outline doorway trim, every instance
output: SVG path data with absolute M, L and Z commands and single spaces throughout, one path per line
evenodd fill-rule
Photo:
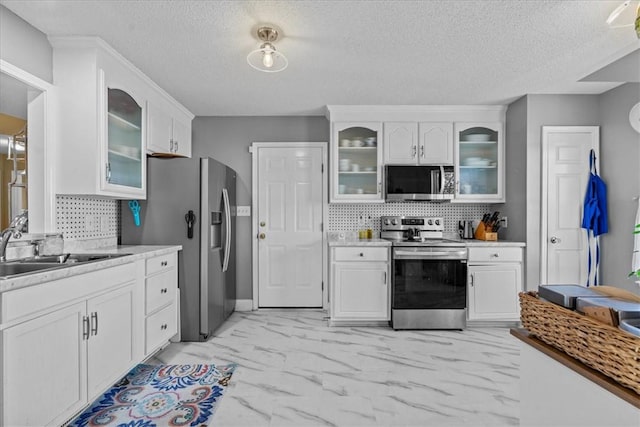
M 43 144 L 44 148 L 43 159 L 44 164 L 43 179 L 43 191 L 42 198 L 37 202 L 42 203 L 42 215 L 37 218 L 29 218 L 30 225 L 35 225 L 35 230 L 28 233 L 55 232 L 56 228 L 55 169 L 54 171 L 56 148 L 55 118 L 56 112 L 56 86 L 7 61 L 0 59 L 0 72 L 16 79 L 37 90 L 41 91 L 44 101 L 42 116 L 43 132 Z
M 252 155 L 252 204 L 251 208 L 252 224 L 252 230 L 251 234 L 252 242 L 252 306 L 253 310 L 258 310 L 259 306 L 259 302 L 258 297 L 259 293 L 258 268 L 258 241 L 257 237 L 259 228 L 257 211 L 258 203 L 258 195 L 256 190 L 258 185 L 258 163 L 257 149 L 262 148 L 321 148 L 322 152 L 322 239 L 322 281 L 323 285 L 322 294 L 322 299 L 323 309 L 327 310 L 328 304 L 328 261 L 327 256 L 328 252 L 326 248 L 327 240 L 328 218 L 328 182 L 327 178 L 328 170 L 328 142 L 253 142 L 249 148 L 249 151 Z
M 547 260 L 548 254 L 547 238 L 548 232 L 548 202 L 547 193 L 549 164 L 548 133 L 555 132 L 573 133 L 578 132 L 590 133 L 596 138 L 595 142 L 592 146 L 595 152 L 596 158 L 596 166 L 599 171 L 599 150 L 600 146 L 599 139 L 599 126 L 542 126 L 541 139 L 542 137 L 542 146 L 541 167 L 542 171 L 541 184 L 540 236 L 540 283 L 548 284 L 548 279 Z M 585 170 L 585 174 L 589 173 Z

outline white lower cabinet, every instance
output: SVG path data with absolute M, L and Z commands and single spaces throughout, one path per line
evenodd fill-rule
M 25 425 L 32 426 L 55 425 L 62 423 L 116 381 L 136 363 L 136 352 L 134 340 L 134 318 L 136 307 L 135 280 L 115 289 L 45 314 L 35 313 L 36 317 L 2 330 L 2 421 L 4 426 Z M 87 277 L 88 284 L 92 278 Z
M 145 292 L 145 355 L 150 355 L 169 342 L 170 338 L 177 334 L 178 324 L 177 281 L 177 253 L 172 253 L 151 258 L 146 261 Z
M 39 426 L 63 424 L 115 383 L 133 367 L 164 346 L 177 331 L 177 249 L 173 252 L 122 264 L 18 289 L 0 292 L 0 426 Z
M 368 321 L 376 322 L 390 320 L 390 300 L 389 249 L 385 247 L 332 247 L 331 252 L 330 323 L 333 324 Z
M 495 247 L 487 248 L 469 248 L 468 273 L 468 320 L 497 320 L 518 321 L 520 316 L 519 303 L 519 294 L 522 289 L 522 248 L 499 248 Z
M 87 402 L 86 360 L 87 348 L 83 335 L 83 318 L 86 314 L 86 302 L 81 302 L 6 329 L 1 332 L 3 365 L 2 369 L 2 426 L 40 426 L 61 424 L 71 415 L 82 408 Z

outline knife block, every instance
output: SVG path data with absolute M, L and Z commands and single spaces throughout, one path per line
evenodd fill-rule
M 498 240 L 497 236 L 497 232 L 493 232 L 487 231 L 484 222 L 481 221 L 478 225 L 476 229 L 474 237 L 478 240 L 491 241 L 496 241 Z

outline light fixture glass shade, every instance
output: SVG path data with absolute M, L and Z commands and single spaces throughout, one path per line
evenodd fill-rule
M 259 40 L 263 41 L 260 48 L 249 53 L 247 57 L 247 61 L 251 67 L 260 71 L 273 73 L 282 71 L 288 67 L 288 60 L 282 53 L 278 52 L 272 43 L 276 41 L 279 35 L 277 30 L 271 27 L 264 26 L 257 29 L 257 36 Z
M 247 59 L 248 64 L 255 69 L 265 72 L 280 72 L 287 68 L 288 64 L 287 58 L 281 53 L 276 50 L 274 46 L 269 43 L 264 43 L 260 48 L 249 53 Z

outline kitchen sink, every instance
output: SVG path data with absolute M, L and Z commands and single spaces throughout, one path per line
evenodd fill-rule
M 112 254 L 98 253 L 86 253 L 82 254 L 67 254 L 56 256 L 46 256 L 34 258 L 28 258 L 2 263 L 0 263 L 0 279 L 4 279 L 19 276 L 50 270 L 68 267 L 107 259 L 118 258 L 123 256 L 132 255 L 125 253 Z
M 33 273 L 46 270 L 61 268 L 67 266 L 64 264 L 48 262 L 50 263 L 39 263 L 17 262 L 11 262 L 9 263 L 0 263 L 0 279 Z
M 67 254 L 52 256 L 43 256 L 36 258 L 27 258 L 18 261 L 24 263 L 51 264 L 49 263 L 58 264 L 65 264 L 84 263 L 98 261 L 132 255 L 127 253 L 92 253 L 74 254 Z

